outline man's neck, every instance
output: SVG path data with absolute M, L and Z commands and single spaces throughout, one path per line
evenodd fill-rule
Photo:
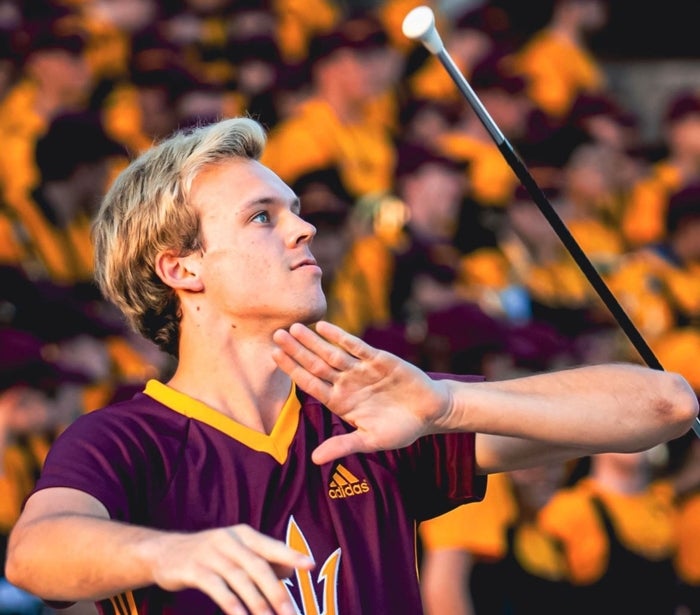
M 200 401 L 249 428 L 269 435 L 291 390 L 291 379 L 278 369 L 271 356 L 273 344 L 271 338 L 251 338 L 231 340 L 208 340 L 197 339 L 195 343 L 190 343 L 183 334 L 178 366 L 168 385 Z

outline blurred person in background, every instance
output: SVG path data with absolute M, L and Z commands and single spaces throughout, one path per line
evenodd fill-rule
M 645 337 L 661 364 L 684 374 L 696 392 L 700 394 L 700 367 L 697 360 L 700 352 L 700 182 L 695 182 L 670 195 L 664 215 L 663 239 L 626 253 L 619 263 L 607 276 L 608 284 L 634 323 Z M 632 357 L 636 356 L 628 343 L 621 346 L 622 356 Z
M 474 111 L 470 108 L 464 108 L 459 121 L 445 134 L 439 136 L 436 143 L 440 149 L 449 155 L 465 162 L 470 189 L 469 194 L 460 212 L 458 225 L 455 231 L 455 242 L 464 253 L 486 246 L 494 246 L 500 225 L 504 222 L 505 209 L 512 198 L 519 181 Z M 498 58 L 488 58 L 475 67 L 471 86 L 505 136 L 516 145 L 527 135 L 531 106 L 525 91 L 526 83 L 521 77 L 510 72 Z
M 700 611 L 700 440 L 690 435 L 677 441 L 683 444 L 670 449 L 670 474 L 676 494 L 678 511 L 677 520 L 678 547 L 674 559 L 674 567 L 678 580 L 677 615 L 697 615 Z
M 86 109 L 93 86 L 92 76 L 84 54 L 86 39 L 80 28 L 75 28 L 69 14 L 38 23 L 25 23 L 23 28 L 15 34 L 15 41 L 21 60 L 20 72 L 17 81 L 10 89 L 0 104 L 0 140 L 4 143 L 0 155 L 0 196 L 10 205 L 17 199 L 22 199 L 28 190 L 37 184 L 39 178 L 34 159 L 34 150 L 37 139 L 47 130 L 52 119 L 61 113 Z
M 700 91 L 684 88 L 673 92 L 667 101 L 662 118 L 662 145 L 663 153 L 660 159 L 650 164 L 646 172 L 633 184 L 624 208 L 621 227 L 626 241 L 630 249 L 665 240 L 665 218 L 670 196 L 688 186 L 700 182 Z
M 620 229 L 627 204 L 634 187 L 648 172 L 652 163 L 649 151 L 642 137 L 640 117 L 616 101 L 609 93 L 581 95 L 577 99 L 567 122 L 571 139 L 571 154 L 579 144 L 592 143 L 604 151 L 603 155 L 609 168 L 611 197 L 609 197 L 611 206 L 607 208 L 606 217 L 609 223 Z M 625 238 L 625 250 L 629 246 Z
M 206 107 L 198 107 L 204 120 L 224 113 L 226 108 L 226 97 L 221 89 L 204 83 L 189 71 L 177 47 L 164 37 L 156 26 L 139 32 L 132 37 L 127 76 L 116 81 L 103 100 L 101 107 L 105 129 L 112 138 L 124 145 L 132 157 L 144 151 L 179 127 L 181 122 L 186 123 L 192 120 L 188 110 L 181 109 L 184 99 L 198 90 L 209 95 Z M 231 111 L 239 110 L 236 104 L 232 103 Z
M 229 44 L 227 56 L 235 67 L 235 80 L 231 83 L 240 99 L 238 104 L 242 112 L 256 119 L 269 129 L 276 125 L 281 118 L 282 111 L 278 102 L 278 84 L 280 80 L 280 73 L 284 68 L 279 46 L 274 37 L 267 35 L 259 35 L 252 38 L 237 40 Z
M 616 170 L 622 190 L 627 190 L 632 182 L 647 170 L 649 162 L 641 132 L 641 120 L 635 113 L 620 103 L 609 93 L 591 93 L 578 96 L 568 117 L 567 125 L 571 133 L 571 142 L 574 147 L 580 143 L 591 142 L 601 146 L 617 154 Z
M 612 615 L 624 612 L 674 615 L 677 601 L 677 578 L 673 564 L 678 545 L 676 529 L 676 494 L 671 480 L 656 477 L 657 465 L 665 462 L 655 458 L 655 453 L 663 451 L 663 447 L 635 453 L 608 453 L 591 456 L 589 473 L 571 486 L 559 490 L 542 509 L 539 516 L 541 527 L 561 542 L 570 580 L 566 598 L 567 613 Z
M 46 131 L 37 139 L 33 152 L 33 164 L 38 169 L 37 182 L 24 193 L 6 204 L 3 213 L 13 231 L 12 240 L 21 256 L 16 264 L 24 269 L 33 277 L 41 277 L 68 284 L 91 281 L 93 272 L 93 253 L 90 235 L 90 228 L 92 217 L 109 184 L 111 174 L 125 165 L 128 159 L 126 151 L 121 145 L 107 136 L 97 114 L 84 111 L 57 115 L 49 124 Z
M 185 68 L 209 86 L 224 87 L 233 80 L 235 71 L 228 56 L 226 47 L 228 39 L 227 23 L 235 11 L 236 2 L 232 0 L 185 0 L 175 3 L 171 3 L 162 20 L 158 22 L 160 35 L 171 43 L 177 50 L 177 55 L 181 57 Z M 267 3 L 261 2 L 261 9 L 267 9 Z
M 401 127 L 401 140 L 415 142 L 432 147 L 436 147 L 442 136 L 450 132 L 461 118 L 462 106 L 447 102 L 430 98 L 410 97 L 403 102 L 399 110 L 399 123 Z
M 483 501 L 459 508 L 420 524 L 419 533 L 422 548 L 420 569 L 423 600 L 426 615 L 523 615 L 567 612 L 566 593 L 567 567 L 557 540 L 539 527 L 537 518 L 540 510 L 564 483 L 569 469 L 561 463 L 496 474 L 490 477 L 486 494 Z
M 620 198 L 616 191 L 614 159 L 608 148 L 592 143 L 584 143 L 576 147 L 560 173 L 560 189 L 556 199 L 557 210 L 577 242 L 599 272 L 604 273 L 612 268 L 624 249 L 624 243 L 617 225 L 620 207 Z M 570 261 L 571 275 L 579 280 L 578 284 L 572 282 L 571 295 L 574 303 L 584 303 L 593 299 L 593 291 L 557 236 L 551 249 L 556 253 L 555 259 Z M 560 281 L 551 284 L 552 293 L 565 292 Z
M 322 271 L 322 287 L 327 299 L 327 320 L 360 337 L 377 318 L 375 297 L 378 289 L 372 288 L 371 279 L 366 276 L 357 257 L 359 248 L 358 240 L 362 235 L 362 228 L 355 220 L 353 199 L 343 185 L 338 170 L 331 167 L 309 172 L 298 179 L 291 187 L 300 198 L 302 218 L 315 226 L 316 232 L 314 239 L 314 256 Z
M 83 381 L 73 388 L 75 398 L 72 403 L 79 413 L 87 413 L 123 391 L 142 383 L 150 377 L 168 370 L 170 365 L 166 354 L 130 333 L 112 307 L 101 299 L 91 285 L 64 285 L 45 280 L 32 280 L 15 266 L 0 266 L 0 323 L 29 333 L 43 341 L 42 352 L 63 368 L 82 375 Z
M 543 219 L 542 214 L 523 187 L 518 187 L 510 204 L 504 211 L 505 216 L 495 233 L 492 245 L 484 245 L 465 254 L 460 263 L 460 276 L 465 295 L 477 303 L 492 317 L 502 320 L 507 327 L 510 364 L 502 367 L 513 374 L 534 369 L 546 370 L 571 364 L 576 358 L 572 336 L 571 315 L 580 320 L 581 311 L 555 300 L 554 294 L 559 293 L 568 297 L 571 284 L 559 286 L 556 279 L 559 271 L 551 270 L 560 257 L 568 267 L 567 257 L 554 230 Z M 559 192 L 558 180 L 548 176 L 551 185 L 539 184 L 554 205 Z M 570 272 L 579 290 L 581 274 L 572 262 Z
M 532 316 L 535 320 L 550 323 L 572 343 L 570 349 L 579 361 L 589 362 L 588 352 L 594 353 L 599 361 L 601 352 L 614 359 L 617 347 L 609 342 L 614 339 L 614 329 L 607 309 L 559 237 L 546 221 L 535 202 L 521 188 L 508 210 L 508 223 L 500 237 L 499 246 L 500 253 L 530 297 Z M 620 235 L 614 216 L 618 203 L 611 151 L 599 145 L 585 142 L 576 148 L 563 168 L 547 173 L 547 185 L 541 180 L 541 185 L 555 210 L 600 275 L 604 275 L 614 267 L 623 254 L 625 245 Z
M 622 206 L 626 201 L 634 183 L 646 174 L 650 163 L 648 149 L 642 139 L 640 120 L 636 115 L 622 105 L 608 92 L 590 92 L 578 95 L 572 107 L 555 132 L 549 129 L 535 111 L 530 118 L 528 134 L 521 142 L 519 148 L 523 159 L 528 161 L 532 167 L 539 170 L 548 167 L 554 172 L 565 165 L 576 149 L 585 144 L 595 144 L 601 149 L 607 150 L 605 154 L 615 184 L 611 188 L 619 202 L 614 213 L 618 225 L 622 215 Z
M 15 306 L 14 311 L 25 312 L 36 302 L 39 306 L 48 299 L 31 285 L 43 285 L 60 304 L 87 310 L 85 320 L 77 319 L 71 342 L 62 344 L 62 354 L 90 372 L 90 386 L 84 386 L 82 408 L 88 411 L 110 398 L 119 387 L 127 383 L 139 382 L 159 371 L 164 359 L 138 337 L 131 334 L 108 304 L 101 299 L 93 282 L 93 248 L 90 234 L 93 215 L 109 184 L 110 164 L 120 169 L 127 161 L 125 149 L 106 135 L 96 114 L 83 112 L 60 115 L 53 120 L 48 130 L 37 142 L 35 156 L 41 179 L 39 184 L 13 207 L 8 205 L 0 214 L 7 224 L 9 246 L 13 246 L 14 254 L 5 254 L 4 263 L 19 270 L 8 279 L 1 296 Z M 112 324 L 96 336 L 90 331 L 88 312 Z
M 394 191 L 377 202 L 372 233 L 359 239 L 353 248 L 351 258 L 364 274 L 375 298 L 375 318 L 363 335 L 374 345 L 388 349 L 432 371 L 484 370 L 487 356 L 502 352 L 504 340 L 500 323 L 486 314 L 478 305 L 467 298 L 460 287 L 460 251 L 452 244 L 459 210 L 467 185 L 464 164 L 429 147 L 408 140 L 397 145 L 398 158 Z
M 162 25 L 165 37 L 181 49 L 190 70 L 195 74 L 201 75 L 205 82 L 222 86 L 237 80 L 238 67 L 231 59 L 230 49 L 245 46 L 247 41 L 266 39 L 273 41 L 279 52 L 280 65 L 297 65 L 305 61 L 309 52 L 309 42 L 316 34 L 329 31 L 339 22 L 342 12 L 335 2 L 324 0 L 187 0 L 174 4 L 167 11 Z
M 25 499 L 31 491 L 39 475 L 49 449 L 57 436 L 83 412 L 82 392 L 93 380 L 99 357 L 91 352 L 86 355 L 87 362 L 79 363 L 66 358 L 72 328 L 79 313 L 67 311 L 65 305 L 48 302 L 49 297 L 38 294 L 30 299 L 43 299 L 42 305 L 33 307 L 46 321 L 44 310 L 60 320 L 58 325 L 30 323 L 33 317 L 26 316 L 33 308 L 17 302 L 13 307 L 24 314 L 13 323 L 0 321 L 0 561 L 4 567 L 7 538 L 19 515 Z M 49 613 L 41 600 L 11 585 L 5 580 L 3 568 L 0 572 L 0 612 L 4 615 L 39 615 Z M 66 615 L 88 615 L 97 613 L 93 604 L 80 603 L 60 612 Z M 15 292 L 22 283 L 2 268 L 0 274 L 3 285 L 13 283 Z M 10 306 L 7 293 L 3 291 L 0 303 L 5 317 Z M 83 321 L 79 326 L 88 327 Z
M 339 169 L 343 183 L 354 198 L 390 190 L 395 162 L 395 152 L 391 130 L 395 118 L 388 116 L 377 118 L 372 103 L 393 87 L 398 77 L 395 52 L 389 47 L 386 34 L 378 20 L 369 15 L 344 19 L 337 28 L 327 33 L 318 35 L 310 42 L 310 58 L 313 86 L 312 96 L 300 106 L 296 114 L 280 122 L 271 131 L 262 161 L 290 184 L 303 174 L 313 169 L 335 166 Z
M 475 6 L 469 6 L 457 16 L 448 19 L 439 3 L 432 3 L 437 28 L 441 33 L 446 49 L 461 72 L 471 82 L 476 67 L 484 60 L 505 53 L 503 48 L 508 46 L 499 40 L 499 33 L 507 32 L 509 24 L 507 15 L 497 7 L 485 3 Z M 402 35 L 403 39 L 414 45 L 408 52 L 405 63 L 404 82 L 405 98 L 413 98 L 439 101 L 446 104 L 465 104 L 463 99 L 449 74 L 444 69 L 439 59 L 425 49 L 422 44 L 415 44 Z M 401 15 L 403 19 L 410 9 Z
M 600 61 L 590 51 L 588 38 L 608 24 L 607 0 L 554 0 L 548 22 L 527 40 L 510 56 L 508 61 L 516 72 L 526 77 L 528 84 L 528 95 L 536 106 L 545 116 L 554 130 L 561 126 L 580 95 L 605 91 L 607 87 L 606 77 Z
M 95 90 L 92 101 L 93 109 L 117 82 L 128 77 L 133 38 L 138 33 L 148 29 L 158 20 L 162 18 L 161 9 L 162 3 L 157 0 L 87 0 L 75 4 L 76 17 L 86 33 L 85 57 L 95 81 Z
M 341 21 L 345 16 L 340 4 L 331 0 L 272 0 L 270 13 L 274 16 L 274 31 L 284 64 L 289 65 L 297 65 L 305 61 L 309 54 L 310 41 L 318 34 L 329 31 Z M 260 5 L 255 0 L 251 0 L 250 5 Z M 235 4 L 240 5 L 240 1 Z
M 0 613 L 7 615 L 37 615 L 41 612 L 42 604 L 41 600 L 9 584 L 4 577 L 4 567 L 7 539 L 11 529 L 19 516 L 24 500 L 31 491 L 40 472 L 46 454 L 59 429 L 72 420 L 68 412 L 61 416 L 60 406 L 45 389 L 58 387 L 68 378 L 55 363 L 51 363 L 42 356 L 42 342 L 30 333 L 2 325 L 0 329 L 0 564 Z

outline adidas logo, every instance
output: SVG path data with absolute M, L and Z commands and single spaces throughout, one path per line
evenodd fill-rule
M 370 486 L 366 479 L 360 479 L 341 464 L 337 464 L 329 485 L 328 495 L 332 499 L 337 499 L 349 497 L 366 493 L 370 491 Z

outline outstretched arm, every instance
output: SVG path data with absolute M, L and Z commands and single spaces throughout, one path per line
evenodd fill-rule
M 696 396 L 680 375 L 629 364 L 612 364 L 588 366 L 503 381 L 468 383 L 451 380 L 432 380 L 421 370 L 392 354 L 374 348 L 336 326 L 323 321 L 316 324 L 315 331 L 300 324 L 275 332 L 275 361 L 298 385 L 356 428 L 354 432 L 327 440 L 313 452 L 313 460 L 320 464 L 351 453 L 404 447 L 423 435 L 454 431 L 477 432 L 477 463 L 482 473 L 494 472 L 607 451 L 629 452 L 646 449 L 687 433 L 699 410 Z

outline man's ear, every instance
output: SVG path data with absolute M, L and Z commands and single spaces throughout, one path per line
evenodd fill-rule
M 200 256 L 198 252 L 194 252 L 188 255 L 184 256 L 179 255 L 172 251 L 165 251 L 158 254 L 156 258 L 155 269 L 157 274 L 165 284 L 176 290 L 184 290 L 192 292 L 200 292 L 205 288 L 200 274 Z

